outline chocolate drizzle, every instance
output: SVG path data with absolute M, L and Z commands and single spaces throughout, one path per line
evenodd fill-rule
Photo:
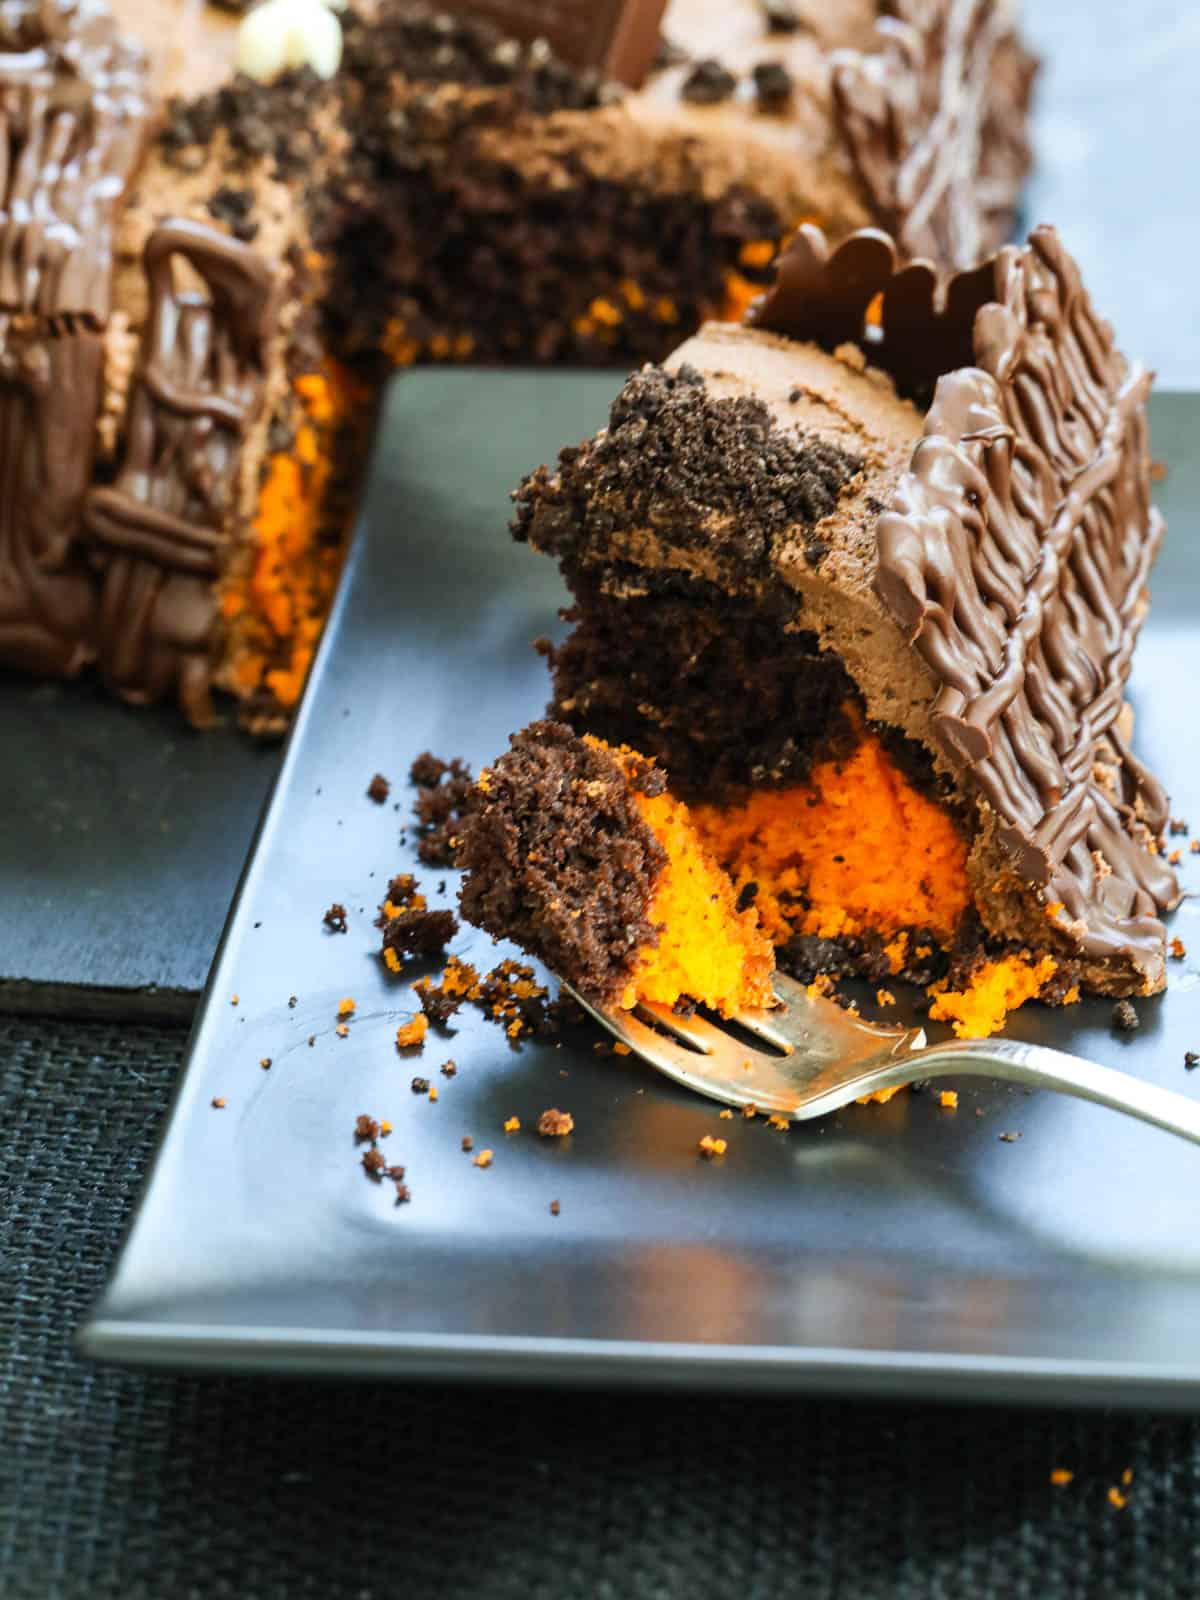
M 874 53 L 835 51 L 832 81 L 836 114 L 852 159 L 875 214 L 911 255 L 928 254 L 948 264 L 968 268 L 1004 238 L 1011 221 L 1012 198 L 1032 160 L 1024 128 L 1037 63 L 1020 45 L 1007 0 L 890 0 L 878 25 L 879 49 Z
M 100 404 L 103 361 L 101 330 L 111 310 L 112 242 L 115 216 L 142 145 L 148 112 L 145 62 L 139 50 L 117 37 L 112 17 L 94 5 L 19 1 L 0 10 L 0 354 L 0 662 L 55 676 L 73 675 L 90 659 L 94 590 L 77 546 L 81 508 L 92 471 L 91 441 Z
M 98 621 L 98 654 L 101 671 L 112 687 L 133 704 L 154 701 L 175 689 L 183 709 L 195 726 L 212 722 L 210 650 L 216 615 L 214 581 L 220 570 L 229 521 L 236 505 L 241 444 L 262 396 L 266 345 L 272 329 L 274 279 L 266 262 L 253 249 L 205 223 L 171 219 L 158 226 L 146 245 L 144 260 L 150 302 L 141 363 L 133 384 L 127 418 L 124 463 L 114 485 L 91 490 L 84 516 L 103 583 Z M 209 297 L 178 289 L 175 280 L 175 259 L 183 258 L 204 282 Z

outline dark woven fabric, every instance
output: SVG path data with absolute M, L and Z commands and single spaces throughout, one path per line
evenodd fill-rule
M 74 1359 L 69 1339 L 112 1263 L 183 1048 L 179 1031 L 7 1019 L 0 1033 L 0 1596 L 16 1597 L 240 1597 L 510 1597 L 519 1600 L 644 1600 L 701 1596 L 867 1600 L 873 1597 L 1194 1597 L 1200 1585 L 1200 1423 L 1147 1418 L 799 1402 L 575 1395 L 138 1376 L 92 1369 Z M 1135 1474 L 1124 1511 L 1105 1498 L 1126 1467 Z M 1061 1465 L 1077 1473 L 1068 1489 L 1052 1489 L 1049 1473 Z

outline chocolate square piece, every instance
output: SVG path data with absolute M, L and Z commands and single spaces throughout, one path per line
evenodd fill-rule
M 469 4 L 455 8 L 485 18 L 513 38 L 525 41 L 543 37 L 562 60 L 578 68 L 594 68 L 606 77 L 634 86 L 640 85 L 654 58 L 665 0 L 470 0 Z

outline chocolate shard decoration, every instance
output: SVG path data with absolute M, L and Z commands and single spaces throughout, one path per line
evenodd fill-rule
M 102 579 L 97 646 L 100 669 L 111 686 L 131 703 L 150 703 L 174 691 L 189 720 L 199 727 L 212 722 L 210 651 L 216 617 L 214 582 L 221 569 L 230 518 L 235 513 L 242 439 L 257 411 L 263 391 L 266 347 L 272 322 L 275 279 L 259 253 L 206 223 L 174 219 L 162 223 L 149 238 L 143 258 L 150 299 L 141 362 L 132 386 L 126 426 L 125 460 L 114 484 L 91 490 L 84 517 Z M 175 259 L 182 258 L 204 282 L 208 298 L 176 287 Z
M 1024 126 L 1038 63 L 1021 46 L 1008 0 L 892 0 L 878 25 L 879 47 L 875 53 L 835 52 L 832 79 L 836 113 L 855 167 L 875 213 L 909 255 L 929 255 L 960 267 L 972 266 L 1005 236 L 1010 222 L 1011 199 L 1032 161 Z
M 1051 227 L 1037 228 L 1024 248 L 1006 246 L 975 270 L 942 280 L 927 262 L 900 263 L 891 239 L 872 229 L 852 236 L 831 253 L 820 230 L 807 226 L 796 236 L 780 265 L 776 283 L 749 313 L 754 326 L 832 348 L 851 341 L 911 392 L 931 397 L 921 440 L 877 528 L 876 594 L 940 684 L 931 717 L 941 748 L 995 814 L 1013 873 L 1062 907 L 1061 928 L 1091 960 L 1133 967 L 1146 989 L 1162 986 L 1164 933 L 1159 914 L 1179 901 L 1178 881 L 1151 845 L 1167 824 L 1167 796 L 1129 750 L 1124 692 L 1164 523 L 1151 504 L 1145 412 L 1151 374 L 1116 351 L 1110 327 L 1096 315 L 1074 262 Z
M 653 61 L 658 45 L 660 24 L 667 0 L 469 0 L 451 8 L 484 18 L 509 37 L 525 42 L 543 38 L 562 61 L 579 69 L 593 69 L 605 77 L 635 87 L 641 84 Z
M 6 220 L 0 235 L 0 436 L 6 441 L 4 493 L 0 498 L 0 662 L 45 675 L 72 676 L 91 658 L 95 594 L 79 548 L 82 506 L 92 471 L 92 444 L 104 370 L 101 330 L 110 312 L 113 226 L 141 147 L 148 115 L 145 60 L 117 35 L 112 17 L 88 4 L 15 2 L 0 10 L 0 207 Z

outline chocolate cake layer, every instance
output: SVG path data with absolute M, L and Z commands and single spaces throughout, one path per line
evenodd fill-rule
M 655 943 L 657 935 L 647 916 L 667 855 L 636 807 L 634 792 L 661 793 L 665 785 L 662 774 L 648 764 L 628 773 L 605 751 L 583 742 L 561 723 L 538 722 L 512 737 L 509 750 L 479 777 L 479 801 L 463 823 L 455 861 L 466 870 L 460 897 L 463 914 L 475 924 L 539 954 L 554 971 L 597 999 L 613 999 L 633 973 L 639 951 Z
M 1167 819 L 1164 794 L 1131 754 L 1123 694 L 1162 524 L 1150 506 L 1144 403 L 1149 377 L 1117 353 L 1053 230 L 1039 228 L 1024 249 L 1008 247 L 975 271 L 944 282 L 926 265 L 898 266 L 890 239 L 870 231 L 830 252 L 819 230 L 804 228 L 786 256 L 776 287 L 753 312 L 754 328 L 707 327 L 659 368 L 635 375 L 614 408 L 609 428 L 530 477 L 517 493 L 516 537 L 558 556 L 577 597 L 577 632 L 557 654 L 561 694 L 592 698 L 612 727 L 637 724 L 651 750 L 693 714 L 694 685 L 666 650 L 655 693 L 637 678 L 639 703 L 621 703 L 621 608 L 628 608 L 635 640 L 651 633 L 650 610 L 686 605 L 717 619 L 732 605 L 774 627 L 786 662 L 790 628 L 807 633 L 848 677 L 867 720 L 926 752 L 939 785 L 970 834 L 967 875 L 988 940 L 1054 953 L 1097 989 L 1146 993 L 1164 983 L 1163 911 L 1178 900 L 1177 884 L 1154 844 Z M 819 453 L 858 467 L 825 476 L 827 499 L 763 510 L 782 462 Z M 703 442 L 716 414 L 741 418 L 740 497 L 718 447 L 705 464 Z M 670 472 L 666 445 L 695 471 Z M 794 725 L 798 744 L 811 736 L 803 708 Z M 895 390 L 932 399 L 926 414 Z M 642 396 L 671 397 L 647 408 Z

